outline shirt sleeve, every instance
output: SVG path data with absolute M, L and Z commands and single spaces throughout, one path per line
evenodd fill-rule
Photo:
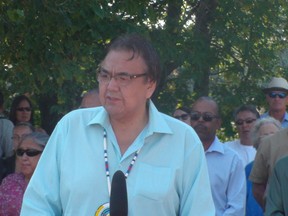
M 245 171 L 242 162 L 236 154 L 233 161 L 232 169 L 231 170 L 229 183 L 227 189 L 227 207 L 223 215 L 224 216 L 241 215 L 245 215 L 246 193 L 246 184 Z
M 255 158 L 254 162 L 249 178 L 249 180 L 253 182 L 254 183 L 262 184 L 266 184 L 267 183 L 268 175 L 268 169 L 269 171 L 267 157 L 269 153 L 269 148 L 268 150 L 269 144 L 270 143 L 264 142 L 263 143 L 259 145 Z
M 182 198 L 180 209 L 180 216 L 192 215 L 211 216 L 215 216 L 215 209 L 212 196 L 209 179 L 207 164 L 203 147 L 201 142 L 196 135 L 197 138 L 187 142 L 188 145 L 191 145 L 191 142 L 196 142 L 195 146 L 191 150 L 186 152 L 186 158 L 184 161 L 183 169 L 184 173 L 183 184 L 185 189 Z M 193 175 L 191 175 L 191 172 L 184 172 L 187 170 L 193 170 Z

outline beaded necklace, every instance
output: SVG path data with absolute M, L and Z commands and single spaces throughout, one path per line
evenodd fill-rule
M 105 129 L 104 128 L 104 133 L 103 137 L 104 137 L 103 143 L 104 151 L 104 155 L 105 167 L 107 183 L 109 195 L 111 194 L 111 185 L 110 176 L 109 165 L 108 158 L 107 141 L 107 133 Z M 142 148 L 142 147 L 136 151 L 132 160 L 129 165 L 127 170 L 125 174 L 125 176 L 127 179 L 139 154 Z

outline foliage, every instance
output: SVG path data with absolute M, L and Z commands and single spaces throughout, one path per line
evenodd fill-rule
M 43 0 L 26 1 L 14 0 L 5 0 L 0 3 L 0 82 L 2 90 L 8 99 L 8 105 L 14 95 L 28 92 L 39 110 L 43 127 L 50 132 L 61 116 L 78 106 L 81 92 L 97 86 L 95 69 L 103 57 L 107 43 L 118 35 L 128 32 L 139 32 L 149 38 L 158 50 L 161 57 L 163 69 L 163 78 L 155 94 L 153 99 L 159 109 L 169 115 L 177 105 L 184 104 L 190 105 L 199 95 L 209 95 L 217 100 L 222 110 L 223 124 L 222 137 L 232 137 L 234 133 L 231 123 L 232 112 L 234 108 L 244 103 L 251 103 L 265 109 L 265 103 L 261 88 L 264 83 L 272 76 L 280 76 L 287 77 L 288 71 L 287 60 L 282 56 L 287 56 L 287 5 L 285 1 L 277 1 L 269 0 L 265 1 L 247 0 L 242 1 L 216 0 L 187 1 L 183 0 L 176 1 L 170 0 L 127 0 L 123 1 L 101 0 L 96 1 L 86 0 L 79 1 L 73 0 L 57 0 L 53 1 Z

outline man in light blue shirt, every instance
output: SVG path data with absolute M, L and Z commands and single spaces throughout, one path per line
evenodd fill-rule
M 266 100 L 269 106 L 269 110 L 265 113 L 261 115 L 261 119 L 270 116 L 281 122 L 282 128 L 288 128 L 288 114 L 286 111 L 286 107 L 288 103 L 288 96 L 287 98 L 288 92 L 288 84 L 287 80 L 281 77 L 273 77 L 266 87 L 262 89 L 266 97 Z
M 242 162 L 237 153 L 227 146 L 220 142 L 216 135 L 216 131 L 220 128 L 221 122 L 218 105 L 214 100 L 208 97 L 201 97 L 192 105 L 191 118 L 191 124 L 200 138 L 204 147 L 209 173 L 212 194 L 216 210 L 216 216 L 245 216 L 246 188 L 246 181 L 245 174 Z
M 186 216 L 190 215 L 215 216 L 215 210 L 209 186 L 209 178 L 203 148 L 197 135 L 191 127 L 173 118 L 158 112 L 150 99 L 160 79 L 159 75 L 160 71 L 158 57 L 151 44 L 138 35 L 127 35 L 114 40 L 109 48 L 106 56 L 99 66 L 97 77 L 99 84 L 99 94 L 102 107 L 75 110 L 64 117 L 57 125 L 48 143 L 25 193 L 21 214 L 23 216 L 38 215 L 108 215 L 112 176 L 117 170 L 121 170 L 126 177 L 128 200 L 128 216 L 168 216 L 177 215 Z

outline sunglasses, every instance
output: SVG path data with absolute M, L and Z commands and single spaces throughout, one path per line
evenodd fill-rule
M 245 121 L 246 124 L 250 124 L 255 121 L 257 120 L 255 119 L 250 119 L 242 120 L 240 119 L 236 121 L 235 124 L 239 126 L 243 125 Z
M 187 120 L 189 118 L 189 114 L 184 114 L 175 116 L 173 117 L 179 120 Z
M 276 98 L 277 96 L 282 99 L 286 97 L 288 95 L 286 93 L 282 92 L 278 93 L 274 92 L 269 92 L 268 95 L 270 98 Z
M 17 149 L 16 151 L 16 155 L 20 157 L 21 157 L 25 154 L 24 153 L 29 157 L 33 157 L 38 155 L 42 153 L 43 152 L 38 150 L 32 149 L 26 149 L 28 150 L 21 149 Z
M 24 112 L 22 111 L 30 112 L 31 110 L 31 108 L 29 107 L 20 107 L 15 110 L 19 111 Z
M 218 116 L 211 114 L 213 113 L 206 112 L 202 113 L 198 112 L 191 112 L 190 117 L 191 115 L 191 120 L 196 121 L 197 121 L 202 117 L 203 120 L 207 122 L 211 122 L 214 118 L 218 118 Z

